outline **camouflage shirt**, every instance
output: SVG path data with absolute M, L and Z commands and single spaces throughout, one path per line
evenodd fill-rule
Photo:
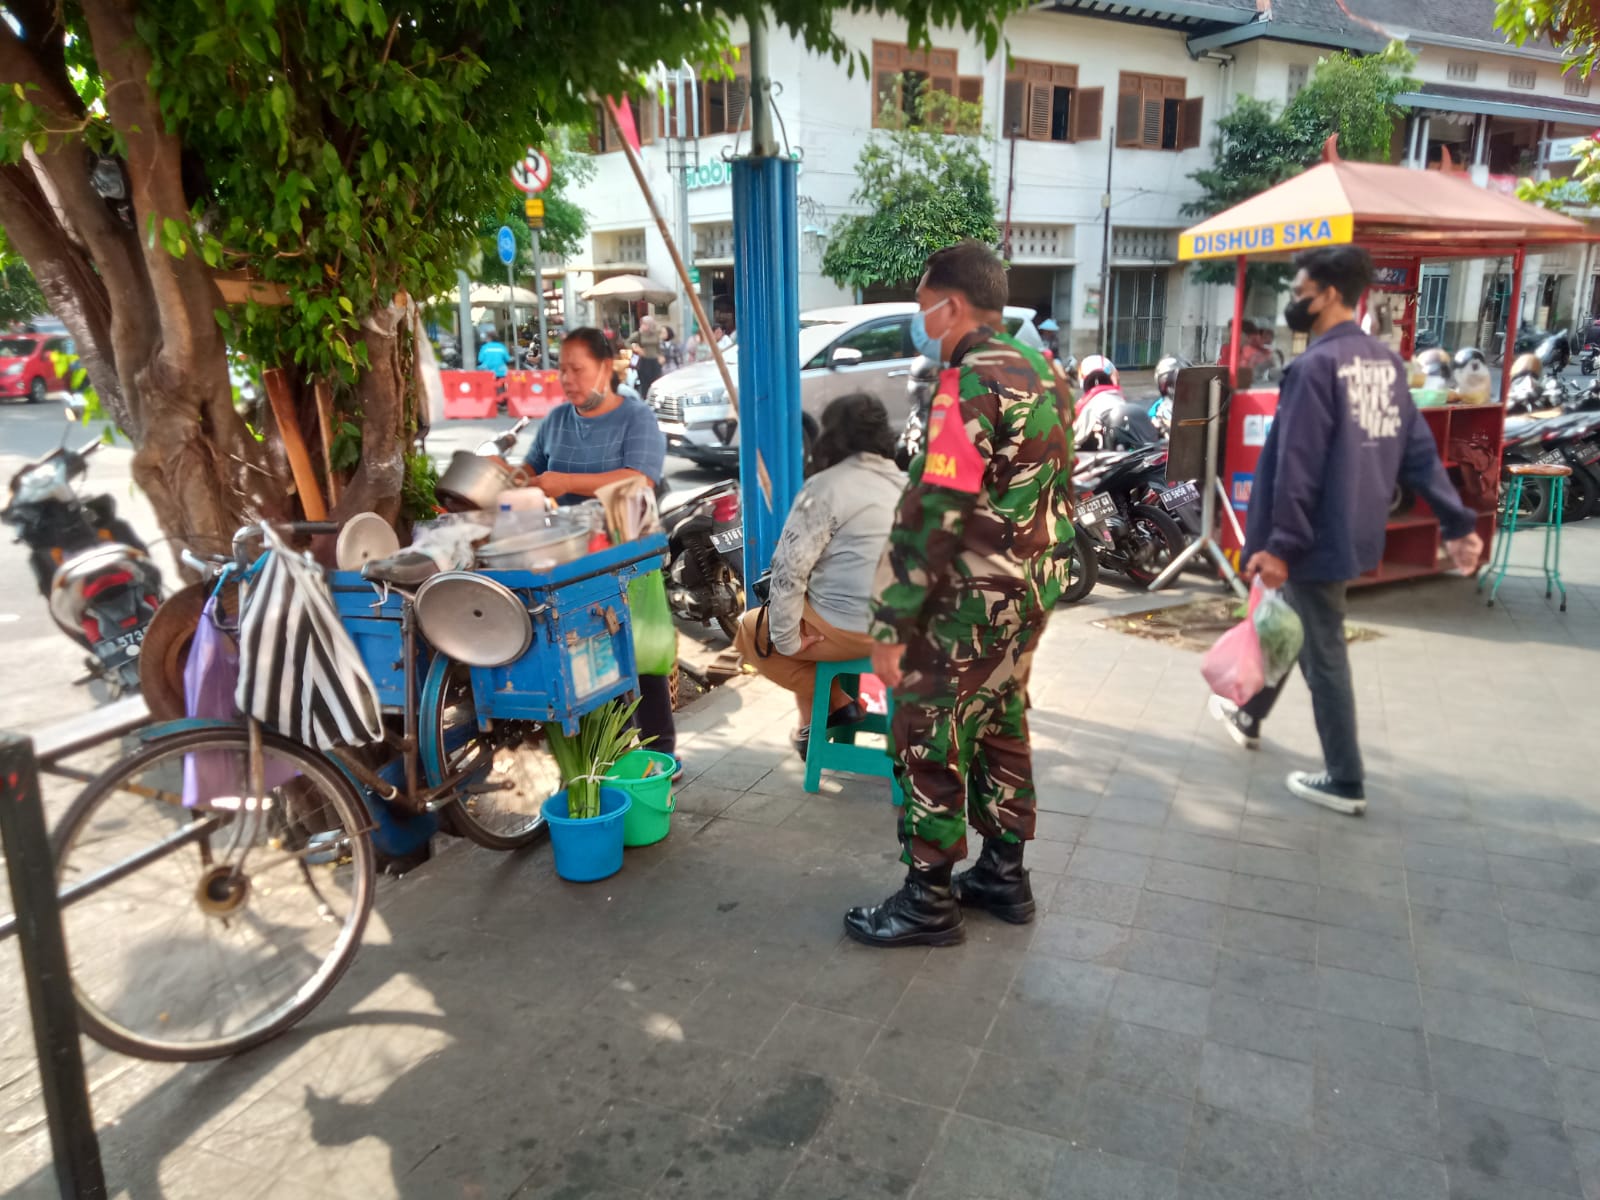
M 905 643 L 931 632 L 936 637 L 976 637 L 975 652 L 1001 648 L 1020 628 L 1041 626 L 1067 583 L 1071 537 L 1072 399 L 1061 369 L 1010 336 L 981 328 L 964 341 L 954 357 L 954 366 L 942 373 L 930 416 L 924 453 L 915 460 L 874 583 L 872 637 L 883 643 Z

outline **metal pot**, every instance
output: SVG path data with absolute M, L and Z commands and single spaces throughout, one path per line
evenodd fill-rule
M 449 466 L 437 482 L 436 494 L 443 505 L 451 511 L 494 508 L 500 492 L 513 485 L 513 470 L 507 462 L 499 456 L 479 455 L 462 449 L 453 453 Z

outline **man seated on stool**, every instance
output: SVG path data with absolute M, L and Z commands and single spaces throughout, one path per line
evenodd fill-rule
M 804 485 L 789 513 L 772 560 L 768 605 L 743 614 L 734 642 L 745 663 L 794 694 L 800 723 L 791 740 L 803 761 L 807 754 L 813 701 L 815 664 L 867 657 L 872 651 L 869 604 L 875 572 L 906 480 L 894 463 L 895 438 L 884 405 L 874 396 L 862 393 L 840 397 L 828 405 L 812 453 L 818 471 Z M 829 727 L 860 721 L 863 711 L 835 684 L 830 703 Z

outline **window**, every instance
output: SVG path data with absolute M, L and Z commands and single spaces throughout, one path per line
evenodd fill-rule
M 620 133 L 612 119 L 607 105 L 602 102 L 593 106 L 593 125 L 588 139 L 590 153 L 607 153 L 622 150 L 624 143 Z M 651 144 L 655 139 L 659 121 L 656 111 L 657 105 L 653 95 L 635 95 L 628 98 L 637 131 L 642 145 Z
M 872 88 L 873 99 L 872 126 L 883 127 L 885 111 L 898 114 L 909 121 L 917 116 L 919 98 L 927 88 L 969 103 L 982 103 L 982 77 L 957 75 L 957 51 L 937 48 L 913 51 L 908 46 L 874 41 L 873 47 Z
M 1590 79 L 1582 74 L 1572 73 L 1565 78 L 1564 89 L 1566 95 L 1577 97 L 1588 97 L 1590 93 Z
M 1286 101 L 1292 101 L 1307 84 L 1309 76 L 1309 66 L 1305 64 L 1290 64 L 1288 68 L 1288 79 Z
M 696 124 L 691 136 L 702 137 L 736 133 L 750 128 L 748 46 L 740 46 L 735 57 L 728 58 L 723 65 L 734 73 L 730 78 L 702 78 L 696 85 L 695 110 L 690 119 Z M 658 104 L 659 114 L 656 127 L 662 138 L 675 136 L 677 99 L 674 85 L 669 83 L 666 98 Z M 701 70 L 701 76 L 718 67 Z
M 1004 90 L 1003 136 L 1062 142 L 1095 140 L 1101 137 L 1103 88 L 1079 88 L 1077 66 L 1022 60 L 1014 60 L 1008 73 Z
M 1185 98 L 1185 81 L 1181 78 L 1122 73 L 1120 77 L 1116 130 L 1117 145 L 1123 147 L 1168 150 L 1185 150 L 1199 147 L 1203 123 L 1201 98 Z
M 898 318 L 867 325 L 855 330 L 841 338 L 829 348 L 828 356 L 841 347 L 861 351 L 863 364 L 913 357 L 915 353 L 909 342 L 909 318 Z
M 1525 90 L 1532 90 L 1536 88 L 1538 80 L 1536 71 L 1532 69 L 1513 69 L 1508 72 L 1508 86 L 1514 88 Z
M 1472 82 L 1476 80 L 1478 71 L 1478 64 L 1474 61 L 1452 60 L 1447 63 L 1447 78 L 1452 81 L 1461 82 Z

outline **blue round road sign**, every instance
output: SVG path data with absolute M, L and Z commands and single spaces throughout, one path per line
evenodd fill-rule
M 508 266 L 513 263 L 516 253 L 516 244 L 514 234 L 509 226 L 503 226 L 498 230 L 497 239 L 497 246 L 499 258 L 503 264 Z

